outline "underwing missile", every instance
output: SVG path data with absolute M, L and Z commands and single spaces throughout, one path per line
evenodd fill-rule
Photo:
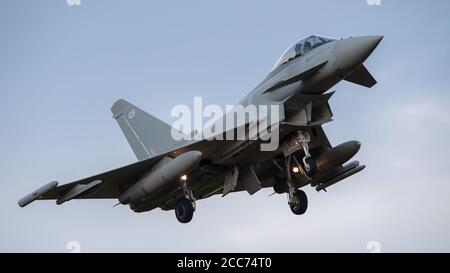
M 349 169 L 344 167 L 342 172 L 336 176 L 327 181 L 328 182 L 323 183 L 316 187 L 316 190 L 319 192 L 323 190 L 325 190 L 329 187 L 353 175 L 361 171 L 367 166 L 364 165 L 360 165 L 362 166 L 357 166 L 353 168 Z
M 76 197 L 87 192 L 100 185 L 103 182 L 100 180 L 96 180 L 86 184 L 78 184 L 73 187 L 66 192 L 63 196 L 56 201 L 56 204 L 59 205 L 71 200 Z
M 358 141 L 350 141 L 339 145 L 325 152 L 319 156 L 316 160 L 317 172 L 320 173 L 326 173 L 349 161 L 359 150 L 362 144 Z
M 128 204 L 134 202 L 144 201 L 143 199 L 148 196 L 167 186 L 172 182 L 177 181 L 183 175 L 187 173 L 195 167 L 200 161 L 202 157 L 202 153 L 198 151 L 190 151 L 179 156 L 173 159 L 168 157 L 161 159 L 152 170 L 142 177 L 139 181 L 126 191 L 120 195 L 119 200 L 122 204 Z
M 24 207 L 26 206 L 37 199 L 41 196 L 47 193 L 58 186 L 58 182 L 57 181 L 53 181 L 43 186 L 36 190 L 32 193 L 20 199 L 18 203 L 20 207 Z

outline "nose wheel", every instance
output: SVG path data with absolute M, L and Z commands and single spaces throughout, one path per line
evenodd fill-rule
M 291 172 L 290 167 L 291 155 L 285 156 L 285 168 L 286 176 L 285 174 L 286 183 L 288 190 L 288 203 L 290 207 L 292 212 L 296 215 L 303 215 L 307 211 L 308 205 L 308 201 L 307 196 L 304 191 L 303 191 L 294 187 L 291 178 Z M 315 167 L 315 164 L 311 164 L 310 167 L 313 166 Z M 305 159 L 303 161 L 305 164 Z M 305 170 L 306 172 L 306 165 Z
M 307 210 L 308 205 L 308 201 L 307 196 L 304 191 L 297 189 L 295 189 L 294 192 L 293 201 L 290 205 L 291 211 L 296 215 L 303 215 Z

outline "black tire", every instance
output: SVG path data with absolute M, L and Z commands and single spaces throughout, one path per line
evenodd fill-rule
M 296 215 L 302 215 L 307 211 L 308 205 L 308 200 L 307 196 L 304 191 L 300 190 L 297 189 L 295 192 L 295 197 L 297 200 L 297 205 L 291 206 L 291 211 Z
M 187 223 L 191 221 L 193 217 L 194 209 L 194 208 L 191 201 L 186 198 L 181 198 L 177 200 L 177 201 L 175 209 L 175 213 L 177 218 L 180 223 Z
M 305 171 L 308 176 L 310 177 L 316 174 L 317 168 L 315 160 L 312 158 L 308 158 L 307 157 L 306 162 L 309 166 L 309 170 L 306 170 L 306 167 L 304 166 Z
M 286 180 L 287 179 L 283 178 L 274 177 L 275 181 L 274 186 L 273 184 L 273 189 L 275 193 L 280 194 L 286 193 L 288 190 L 287 183 L 286 185 Z

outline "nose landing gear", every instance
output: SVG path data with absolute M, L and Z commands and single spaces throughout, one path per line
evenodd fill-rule
M 302 161 L 303 161 L 303 164 L 305 172 L 308 177 L 311 177 L 316 173 L 317 169 L 316 164 L 314 159 L 310 157 L 307 157 L 305 156 Z
M 288 199 L 288 203 L 293 213 L 300 216 L 306 212 L 308 205 L 308 200 L 304 191 L 296 188 L 292 180 L 291 169 L 291 159 L 293 159 L 296 170 L 304 175 L 307 180 L 311 180 L 314 175 L 316 174 L 317 170 L 316 164 L 309 151 L 310 135 L 306 132 L 301 130 L 297 133 L 296 137 L 285 142 L 283 146 L 284 158 L 285 185 L 287 186 Z M 301 149 L 304 151 L 304 156 L 299 163 L 293 153 Z M 280 185 L 276 185 L 275 190 L 281 192 L 284 187 Z
M 304 191 L 297 189 L 295 189 L 294 192 L 293 196 L 294 202 L 290 204 L 291 211 L 296 215 L 303 215 L 307 210 L 308 205 L 308 201 L 307 196 Z
M 299 140 L 301 144 L 304 151 L 305 155 L 302 160 L 304 169 L 307 176 L 311 177 L 312 176 L 316 173 L 317 168 L 316 167 L 315 160 L 314 160 L 309 152 L 309 146 L 308 144 L 310 140 L 309 135 L 305 134 L 307 135 L 301 133 L 299 137 Z
M 286 176 L 285 174 L 286 184 L 288 188 L 288 204 L 290 207 L 292 212 L 296 215 L 302 215 L 306 212 L 308 205 L 308 201 L 307 196 L 304 191 L 301 190 L 294 187 L 291 177 L 291 167 L 290 169 L 291 164 L 290 163 L 292 155 L 289 155 L 285 157 L 285 168 Z

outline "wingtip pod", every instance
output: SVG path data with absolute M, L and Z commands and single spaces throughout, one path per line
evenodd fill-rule
M 58 186 L 58 182 L 57 181 L 53 181 L 43 186 L 36 190 L 32 193 L 24 197 L 18 201 L 18 205 L 21 207 L 24 207 L 31 203 L 37 199 L 41 196 L 47 193 Z

